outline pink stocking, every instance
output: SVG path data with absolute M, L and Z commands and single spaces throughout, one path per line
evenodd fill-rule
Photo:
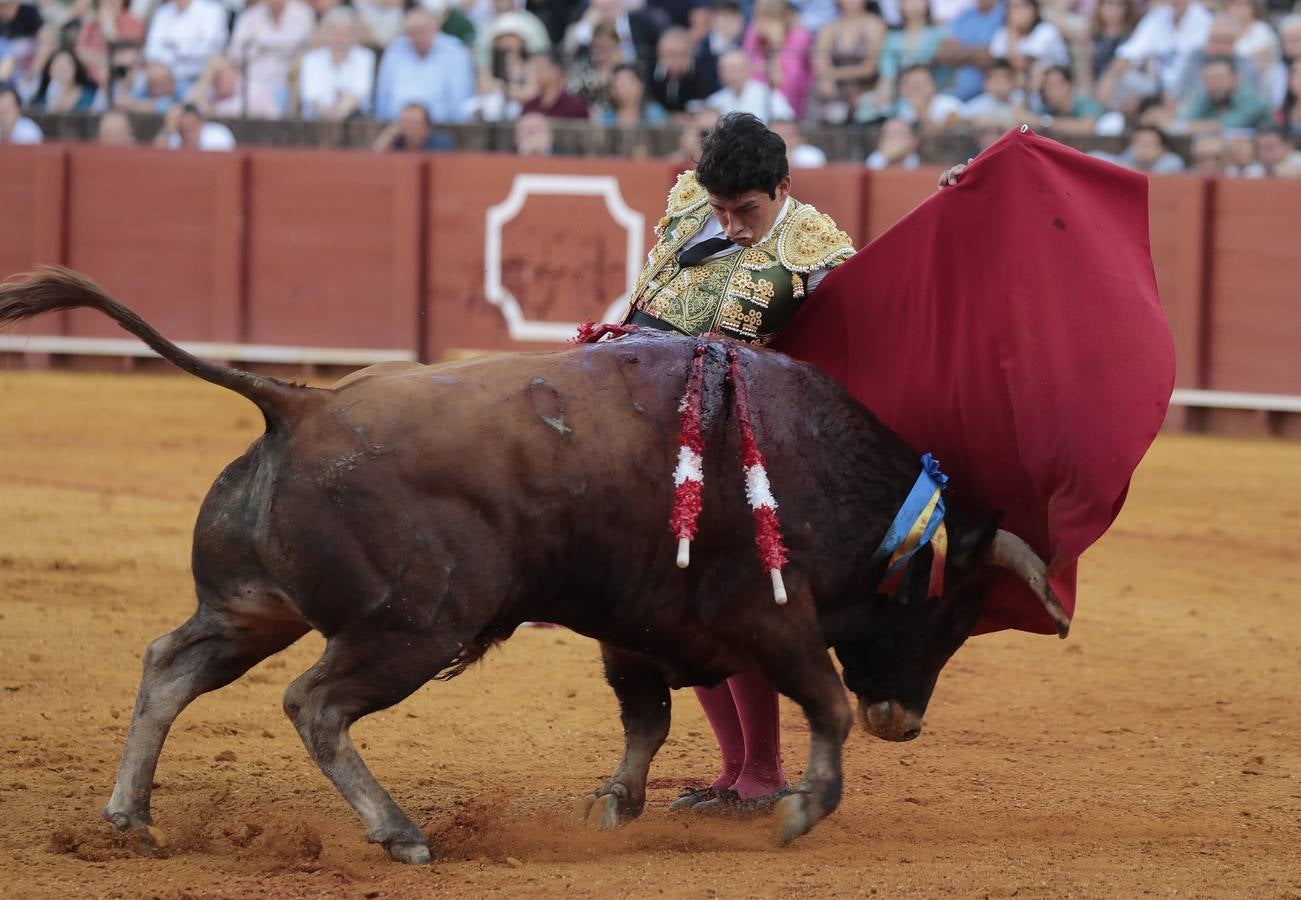
M 781 760 L 778 695 L 758 672 L 745 672 L 730 677 L 727 682 L 735 707 L 744 741 L 744 762 L 740 773 L 731 786 L 744 799 L 766 795 L 778 790 L 786 783 Z
M 714 788 L 729 788 L 741 772 L 745 758 L 745 742 L 741 724 L 731 690 L 726 682 L 713 688 L 693 688 L 713 731 L 721 751 L 722 765 L 720 774 L 710 786 Z

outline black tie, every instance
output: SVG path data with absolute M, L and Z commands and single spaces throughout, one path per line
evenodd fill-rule
M 707 239 L 680 252 L 677 256 L 677 260 L 680 267 L 685 268 L 696 266 L 709 257 L 734 245 L 732 241 L 724 237 L 715 237 Z

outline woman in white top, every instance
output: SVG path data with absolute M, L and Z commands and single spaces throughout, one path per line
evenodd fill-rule
M 1056 27 L 1041 18 L 1039 0 L 1008 0 L 1005 26 L 996 31 L 989 46 L 989 52 L 994 59 L 1005 58 L 1012 65 L 1018 77 L 1018 86 L 1027 91 L 1037 90 L 1040 73 L 1051 66 L 1070 66 L 1070 57 L 1065 41 Z
M 1230 0 L 1227 12 L 1239 23 L 1241 35 L 1234 44 L 1235 55 L 1252 60 L 1261 73 L 1271 72 L 1281 56 L 1279 39 L 1272 26 L 1262 18 L 1263 10 L 1263 0 Z
M 356 15 L 351 8 L 341 6 L 332 10 L 324 17 L 321 27 L 323 45 L 304 54 L 301 61 L 299 75 L 300 112 L 303 118 L 341 120 L 355 113 L 365 114 L 370 111 L 376 64 L 375 52 L 358 44 Z

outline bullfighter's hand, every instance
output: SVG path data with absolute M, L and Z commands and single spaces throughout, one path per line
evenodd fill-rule
M 939 187 L 942 188 L 947 186 L 956 185 L 959 179 L 965 172 L 972 162 L 972 159 L 968 159 L 967 163 L 959 164 L 947 169 L 941 176 L 939 180 Z

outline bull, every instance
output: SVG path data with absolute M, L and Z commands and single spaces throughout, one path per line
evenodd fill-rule
M 781 836 L 793 840 L 835 809 L 841 799 L 841 748 L 854 722 L 844 686 L 857 695 L 860 720 L 877 737 L 903 741 L 917 736 L 940 669 L 971 633 L 997 567 L 1024 578 L 1065 634 L 1069 621 L 1047 585 L 1044 564 L 1023 541 L 988 520 L 950 508 L 943 596 L 928 597 L 926 576 L 907 578 L 893 597 L 878 593 L 884 564 L 871 558 L 918 473 L 918 454 L 826 375 L 777 353 L 733 344 L 750 391 L 756 430 L 781 507 L 790 560 L 784 571 L 789 603 L 774 605 L 769 579 L 755 556 L 726 385 L 725 348 L 712 343 L 704 357 L 705 492 L 692 565 L 678 569 L 669 519 L 677 441 L 677 407 L 696 341 L 655 332 L 553 352 L 486 357 L 433 366 L 391 362 L 361 370 L 324 389 L 300 386 L 195 358 L 89 280 L 64 268 L 0 284 L 0 325 L 59 310 L 88 307 L 107 315 L 175 366 L 251 400 L 265 416 L 265 432 L 215 480 L 199 511 L 191 556 L 198 608 L 186 623 L 149 644 L 115 787 L 102 815 L 115 827 L 156 836 L 149 804 L 155 768 L 170 726 L 185 707 L 316 628 L 328 642 L 321 658 L 285 689 L 283 707 L 312 759 L 364 822 L 367 837 L 401 862 L 424 863 L 432 858 L 424 835 L 371 774 L 348 734 L 354 721 L 399 702 L 431 679 L 457 676 L 526 620 L 552 621 L 599 641 L 606 677 L 618 698 L 626 745 L 614 774 L 582 802 L 581 811 L 593 826 L 614 826 L 642 812 L 649 765 L 670 730 L 670 688 L 714 684 L 739 671 L 757 670 L 807 715 L 812 745 L 804 779 L 775 811 Z M 827 652 L 830 646 L 843 666 L 843 683 Z

